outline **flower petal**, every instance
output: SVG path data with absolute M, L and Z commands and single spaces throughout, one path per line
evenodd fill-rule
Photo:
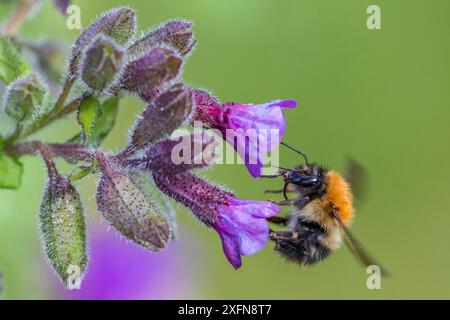
M 265 202 L 257 201 L 232 199 L 229 206 L 221 206 L 222 213 L 219 217 L 216 229 L 222 237 L 226 237 L 230 242 L 234 240 L 236 246 L 238 246 L 240 255 L 248 255 L 253 254 L 259 251 L 264 247 L 268 240 L 269 234 L 269 227 L 266 218 L 276 215 L 279 211 L 279 207 L 270 202 Z
M 234 103 L 227 103 L 223 104 L 224 124 L 225 129 L 232 129 L 233 135 L 225 133 L 225 138 L 234 148 L 246 165 L 248 170 L 253 177 L 260 177 L 262 174 L 261 170 L 263 166 L 265 154 L 275 149 L 278 145 L 285 132 L 286 124 L 284 114 L 282 108 L 294 108 L 298 104 L 293 100 L 277 100 L 267 103 L 258 105 Z
M 225 233 L 219 233 L 220 238 L 221 238 L 223 250 L 225 254 L 226 257 L 230 263 L 235 269 L 239 269 L 241 267 L 242 263 L 241 256 L 240 257 L 239 247 L 233 236 Z
M 282 108 L 294 108 L 297 106 L 297 102 L 296 101 L 292 99 L 287 99 L 289 100 L 276 100 L 269 103 L 274 106 L 278 106 Z

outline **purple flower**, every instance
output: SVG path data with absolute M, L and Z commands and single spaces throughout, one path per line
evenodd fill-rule
M 276 148 L 284 134 L 286 126 L 285 119 L 282 108 L 295 108 L 297 104 L 295 100 L 275 100 L 267 103 L 255 105 L 256 104 L 226 103 L 220 103 L 206 92 L 197 89 L 194 94 L 195 109 L 193 119 L 195 121 L 200 121 L 214 129 L 218 129 L 223 135 L 227 142 L 231 144 L 244 162 L 248 170 L 253 177 L 261 177 L 265 154 Z
M 70 0 L 54 0 L 54 4 L 59 11 L 64 15 L 65 15 L 68 7 L 70 3 Z
M 253 254 L 261 250 L 268 241 L 269 229 L 266 219 L 275 215 L 279 212 L 279 207 L 272 202 L 245 200 L 239 200 L 231 193 L 212 185 L 190 173 L 181 173 L 174 175 L 154 175 L 156 184 L 160 190 L 192 210 L 195 216 L 201 221 L 218 232 L 221 239 L 224 252 L 227 258 L 234 268 L 239 269 L 242 263 L 241 256 Z

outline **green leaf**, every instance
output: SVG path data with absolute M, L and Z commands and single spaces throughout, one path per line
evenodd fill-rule
M 0 35 L 0 80 L 7 84 L 11 83 L 13 81 L 17 78 L 25 75 L 30 72 L 31 69 L 28 63 L 22 58 L 18 49 L 16 45 L 12 41 L 5 37 Z
M 0 155 L 0 189 L 16 189 L 20 186 L 23 169 L 22 165 L 19 161 L 14 158 L 4 155 Z
M 74 182 L 82 179 L 92 174 L 97 173 L 99 169 L 97 163 L 94 158 L 92 165 L 88 166 L 82 166 L 76 167 L 68 177 L 71 182 Z
M 113 96 L 104 101 L 100 112 L 91 131 L 91 135 L 87 138 L 86 143 L 93 146 L 99 146 L 110 132 L 113 128 L 115 124 L 118 112 L 119 98 L 115 96 Z M 82 141 L 82 134 L 78 134 L 68 142 L 79 143 Z
M 116 122 L 117 114 L 118 114 L 119 98 L 115 96 L 109 98 L 103 103 L 102 114 L 98 119 L 95 125 L 94 132 L 96 133 L 92 137 L 91 144 L 99 146 L 113 128 Z
M 83 140 L 86 141 L 90 137 L 96 120 L 100 111 L 100 103 L 97 98 L 93 97 L 94 96 L 89 96 L 82 101 L 79 108 L 78 117 L 78 121 L 82 128 Z

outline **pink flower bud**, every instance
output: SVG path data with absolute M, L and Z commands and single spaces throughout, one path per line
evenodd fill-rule
M 169 49 L 156 48 L 145 54 L 127 64 L 124 69 L 117 85 L 115 86 L 114 90 L 126 90 L 131 92 L 144 93 L 153 90 L 164 83 L 174 78 L 178 75 L 182 62 L 182 58 Z
M 164 140 L 157 143 L 148 150 L 143 157 L 129 160 L 125 160 L 125 165 L 130 167 L 149 171 L 153 173 L 164 174 L 173 174 L 199 168 L 204 168 L 209 165 L 213 164 L 216 159 L 215 149 L 219 144 L 210 137 L 205 137 L 200 134 L 194 135 L 182 136 L 177 139 L 171 140 Z
M 141 149 L 169 135 L 185 121 L 190 115 L 192 107 L 192 95 L 190 89 L 186 88 L 181 85 L 175 85 L 156 99 L 154 103 L 150 103 L 146 109 L 139 118 L 134 130 L 131 138 L 130 147 L 134 149 Z
M 196 42 L 192 32 L 188 30 L 192 27 L 192 23 L 188 21 L 173 20 L 166 23 L 144 35 L 134 43 L 130 47 L 127 51 L 128 54 L 133 55 L 139 55 L 144 53 L 155 47 L 167 45 L 177 51 L 184 56 L 192 50 Z
M 108 11 L 101 16 L 87 28 L 81 34 L 74 44 L 69 62 L 69 75 L 73 76 L 77 75 L 82 52 L 87 46 L 97 35 L 102 34 L 112 38 L 120 45 L 125 45 L 128 41 L 134 35 L 136 23 L 135 11 L 127 7 L 122 7 Z
M 81 70 L 82 79 L 88 86 L 97 91 L 101 91 L 112 82 L 116 75 L 122 67 L 124 51 L 118 47 L 112 39 L 102 36 L 98 36 L 93 42 L 85 51 L 84 58 Z

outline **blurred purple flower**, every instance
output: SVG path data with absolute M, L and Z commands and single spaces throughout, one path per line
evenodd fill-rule
M 60 12 L 64 15 L 66 15 L 67 9 L 70 3 L 70 0 L 54 0 L 54 4 Z
M 104 300 L 113 299 L 174 299 L 193 294 L 192 289 L 198 286 L 196 275 L 196 264 L 191 262 L 200 259 L 195 255 L 195 251 L 189 244 L 189 239 L 172 242 L 168 248 L 162 252 L 153 253 L 125 240 L 120 238 L 117 233 L 111 231 L 107 233 L 104 226 L 98 226 L 95 230 L 91 230 L 89 239 L 90 249 L 90 262 L 80 290 L 66 290 L 53 275 L 57 298 L 90 300 L 94 299 Z
M 236 270 L 242 265 L 241 256 L 254 254 L 262 249 L 268 241 L 269 229 L 266 219 L 279 213 L 279 207 L 271 202 L 244 200 L 239 200 L 231 193 L 212 185 L 190 173 L 182 173 L 174 175 L 155 175 L 156 185 L 165 193 L 192 210 L 196 217 L 208 226 L 214 228 L 218 233 L 221 239 L 224 252 L 229 261 Z
M 245 104 L 229 102 L 221 104 L 206 92 L 201 90 L 195 90 L 194 95 L 195 109 L 193 119 L 195 121 L 200 121 L 214 129 L 218 129 L 226 140 L 231 144 L 244 162 L 248 170 L 253 177 L 260 177 L 262 174 L 261 170 L 263 166 L 265 154 L 276 148 L 285 132 L 286 122 L 282 108 L 295 108 L 297 104 L 295 100 L 276 100 L 262 104 Z

